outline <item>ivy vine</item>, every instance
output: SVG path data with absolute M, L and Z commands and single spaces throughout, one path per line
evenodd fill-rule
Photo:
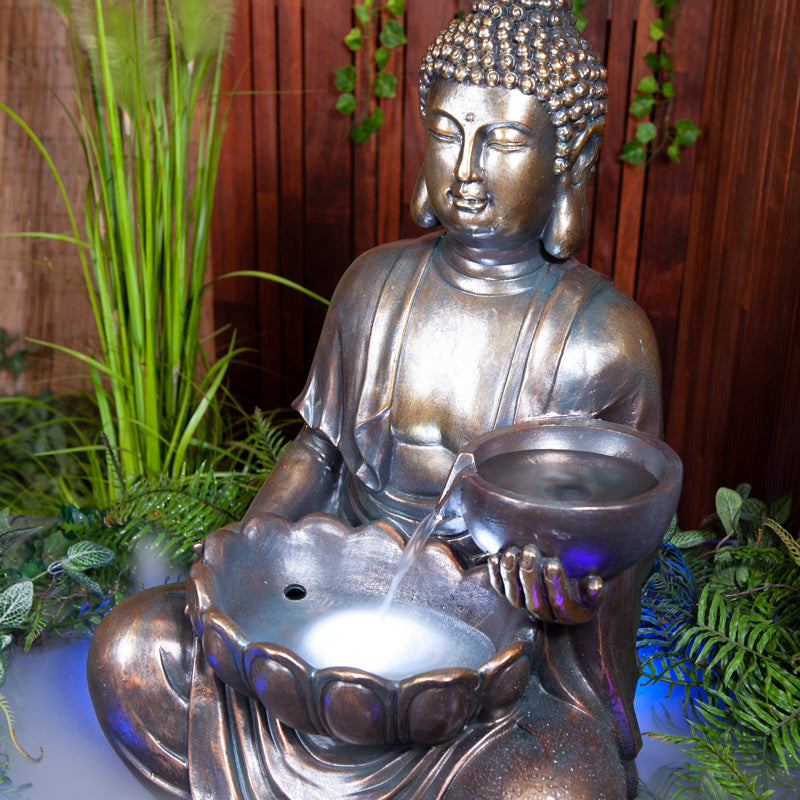
M 382 4 L 373 0 L 366 0 L 353 6 L 355 24 L 343 39 L 345 44 L 352 53 L 364 49 L 363 63 L 360 71 L 352 63 L 336 69 L 335 85 L 340 94 L 336 103 L 337 110 L 347 116 L 353 115 L 350 131 L 351 138 L 358 142 L 366 142 L 385 121 L 384 113 L 377 102 L 382 98 L 392 98 L 396 96 L 397 80 L 395 75 L 385 69 L 390 59 L 393 50 L 405 44 L 407 40 L 403 26 L 400 20 L 405 10 L 405 0 L 386 0 Z M 374 31 L 382 19 L 383 21 L 376 46 Z
M 672 123 L 673 108 L 675 99 L 673 49 L 680 17 L 686 0 L 652 0 L 659 12 L 657 18 L 651 23 L 649 33 L 650 39 L 657 44 L 657 50 L 646 54 L 645 59 L 651 73 L 643 78 L 636 87 L 636 93 L 628 112 L 638 120 L 633 140 L 624 144 L 620 157 L 625 162 L 647 166 L 661 151 L 666 151 L 667 156 L 676 162 L 680 161 L 681 151 L 695 142 L 702 132 L 690 118 L 681 118 Z M 664 108 L 662 121 L 658 124 L 653 120 L 653 114 L 657 108 Z

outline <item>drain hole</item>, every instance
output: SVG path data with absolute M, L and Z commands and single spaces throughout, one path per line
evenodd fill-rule
M 305 587 L 299 584 L 290 584 L 284 588 L 284 596 L 290 600 L 300 600 L 306 597 L 307 592 Z

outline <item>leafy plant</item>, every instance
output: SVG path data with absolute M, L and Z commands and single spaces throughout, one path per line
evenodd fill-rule
M 655 734 L 658 739 L 679 745 L 682 752 L 694 759 L 663 777 L 658 797 L 777 797 L 797 779 L 793 773 L 800 765 L 800 545 L 785 527 L 791 508 L 787 497 L 770 506 L 749 496 L 750 487 L 746 483 L 734 490 L 722 488 L 717 492 L 715 522 L 721 530 L 721 539 L 714 530 L 680 530 L 673 524 L 643 591 L 643 614 L 638 638 L 645 680 L 659 680 L 684 689 L 686 709 L 691 705 L 690 731 L 687 735 Z
M 73 226 L 69 234 L 36 234 L 75 243 L 80 253 L 85 284 L 99 338 L 100 353 L 91 355 L 50 344 L 82 361 L 88 367 L 103 431 L 120 462 L 123 475 L 174 474 L 203 460 L 194 444 L 215 439 L 216 399 L 228 365 L 236 353 L 233 345 L 212 365 L 205 363 L 199 332 L 209 228 L 224 122 L 220 101 L 222 58 L 233 15 L 233 0 L 170 0 L 119 2 L 112 0 L 63 1 L 55 4 L 64 12 L 72 33 L 72 60 L 79 116 L 69 120 L 80 136 L 88 174 L 84 226 L 81 232 L 62 181 L 46 148 L 20 116 L 2 102 L 0 106 L 25 132 L 49 164 Z M 119 478 L 103 458 L 99 465 L 107 477 L 100 501 L 110 502 Z
M 337 110 L 347 116 L 354 116 L 349 130 L 351 138 L 358 142 L 366 142 L 385 121 L 384 113 L 378 104 L 380 99 L 396 97 L 397 78 L 385 68 L 394 49 L 405 44 L 407 40 L 400 18 L 405 11 L 405 0 L 386 0 L 381 4 L 380 0 L 365 0 L 353 6 L 355 24 L 344 38 L 344 43 L 352 53 L 362 52 L 360 69 L 353 63 L 337 68 L 335 78 L 335 87 L 340 92 L 336 105 Z M 374 33 L 382 19 L 382 24 L 376 44 Z
M 663 150 L 673 160 L 679 163 L 681 150 L 693 144 L 702 132 L 690 118 L 679 119 L 672 124 L 673 107 L 675 98 L 674 69 L 672 54 L 680 17 L 685 0 L 652 0 L 658 11 L 658 17 L 651 23 L 649 33 L 650 39 L 657 44 L 657 50 L 646 54 L 645 59 L 651 73 L 643 78 L 636 87 L 636 95 L 629 108 L 629 113 L 638 120 L 634 139 L 625 144 L 619 158 L 631 164 L 648 164 Z M 663 119 L 657 124 L 654 115 L 656 108 L 663 108 Z

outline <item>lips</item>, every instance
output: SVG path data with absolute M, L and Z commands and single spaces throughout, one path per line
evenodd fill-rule
M 449 190 L 448 195 L 451 202 L 456 209 L 470 213 L 478 213 L 484 210 L 487 206 L 489 201 L 488 197 L 477 195 L 471 195 L 463 194 L 457 191 Z

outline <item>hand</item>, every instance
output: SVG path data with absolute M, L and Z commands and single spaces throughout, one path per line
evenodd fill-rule
M 602 601 L 604 593 L 604 585 L 601 576 L 589 574 L 575 580 L 567 575 L 559 558 L 543 558 L 536 545 L 528 545 L 521 551 L 516 547 L 510 547 L 489 557 L 488 565 L 490 578 L 493 588 L 517 608 L 525 607 L 537 620 L 570 625 L 585 623 L 594 616 Z

